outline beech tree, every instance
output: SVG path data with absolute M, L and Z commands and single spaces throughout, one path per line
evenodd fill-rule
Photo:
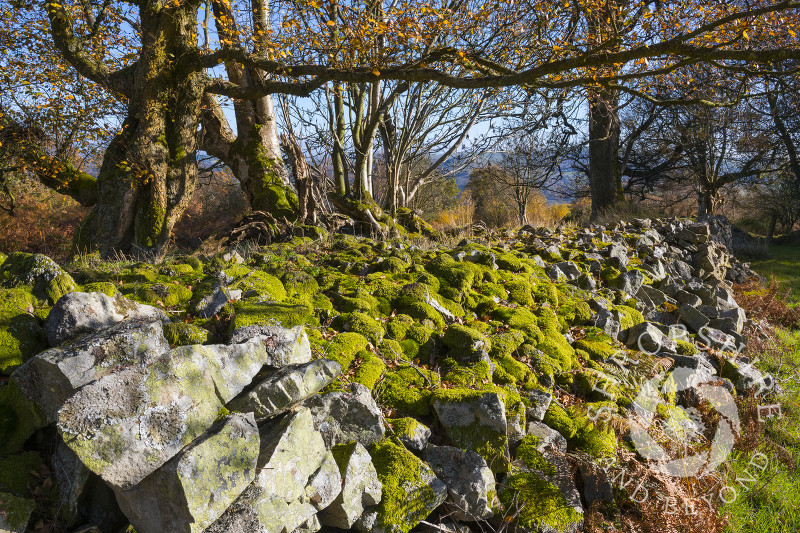
M 556 88 L 583 87 L 624 91 L 623 82 L 664 74 L 689 63 L 712 62 L 717 68 L 758 73 L 761 64 L 800 58 L 795 34 L 799 4 L 789 2 L 724 3 L 711 6 L 687 1 L 664 2 L 654 12 L 646 2 L 614 5 L 608 33 L 587 31 L 584 14 L 606 8 L 596 0 L 563 4 L 501 0 L 492 4 L 453 1 L 434 5 L 425 1 L 401 3 L 332 3 L 323 5 L 314 0 L 280 3 L 268 27 L 256 28 L 244 47 L 226 42 L 224 18 L 217 14 L 217 44 L 199 46 L 198 32 L 205 20 L 200 0 L 142 0 L 132 3 L 110 1 L 102 3 L 45 1 L 55 47 L 77 72 L 127 103 L 127 117 L 107 149 L 98 176 L 98 202 L 80 230 L 77 246 L 107 253 L 136 250 L 157 251 L 167 243 L 172 226 L 184 210 L 197 185 L 197 152 L 201 147 L 199 133 L 209 95 L 220 95 L 238 101 L 255 101 L 274 93 L 306 95 L 330 82 L 365 84 L 371 89 L 387 81 L 406 83 L 429 81 L 460 89 L 512 86 Z M 219 73 L 220 64 L 259 71 L 259 75 L 240 78 Z M 257 0 L 248 5 L 230 2 L 234 18 L 261 5 Z M 129 36 L 133 44 L 109 45 L 108 36 Z

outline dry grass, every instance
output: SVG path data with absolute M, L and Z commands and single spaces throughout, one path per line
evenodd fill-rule
M 788 303 L 791 295 L 791 289 L 782 289 L 773 274 L 768 285 L 764 288 L 757 282 L 751 282 L 734 286 L 737 301 L 751 319 L 763 320 L 773 325 L 777 325 L 791 329 L 800 326 L 800 306 L 793 307 Z
M 78 224 L 89 211 L 70 198 L 57 193 L 32 180 L 22 179 L 12 183 L 11 192 L 15 195 L 16 205 L 13 216 L 4 210 L 0 215 L 0 250 L 5 252 L 20 251 L 45 254 L 62 263 L 67 260 L 70 252 L 73 235 Z M 2 204 L 7 207 L 7 202 L 5 197 Z

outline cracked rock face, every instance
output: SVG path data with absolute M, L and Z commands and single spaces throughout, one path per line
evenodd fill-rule
M 48 315 L 44 327 L 48 342 L 52 346 L 57 346 L 70 339 L 82 334 L 93 333 L 119 322 L 131 319 L 168 321 L 166 314 L 159 309 L 131 301 L 119 294 L 111 297 L 99 292 L 84 293 L 80 292 L 71 292 L 58 300 Z
M 182 531 L 201 532 L 214 522 L 255 478 L 260 439 L 253 415 L 249 413 L 227 416 L 165 464 L 129 490 L 116 490 L 116 496 L 121 508 L 138 532 Z
M 465 451 L 454 447 L 429 445 L 425 452 L 425 459 L 430 465 L 438 478 L 444 482 L 448 490 L 448 499 L 446 503 L 455 520 L 472 522 L 491 517 L 493 513 L 491 508 L 493 504 L 496 491 L 494 476 L 483 458 L 475 452 Z
M 341 366 L 336 362 L 326 359 L 318 359 L 305 364 L 287 366 L 270 375 L 245 394 L 238 397 L 231 401 L 228 408 L 234 411 L 247 412 L 253 412 L 257 419 L 269 418 L 285 412 L 320 391 L 341 373 Z
M 129 489 L 153 472 L 205 431 L 213 424 L 220 409 L 249 383 L 262 366 L 267 357 L 263 344 L 257 338 L 240 345 L 192 346 L 180 347 L 165 354 L 148 367 L 132 367 L 104 377 L 82 388 L 67 401 L 58 413 L 58 429 L 63 439 L 88 467 L 114 488 Z

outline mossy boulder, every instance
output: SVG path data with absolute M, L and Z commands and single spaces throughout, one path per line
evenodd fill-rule
M 236 280 L 229 288 L 233 290 L 242 290 L 243 294 L 243 298 L 253 298 L 262 301 L 271 301 L 280 302 L 287 298 L 287 293 L 283 285 L 279 279 L 261 270 L 249 271 L 243 276 Z
M 383 486 L 383 498 L 375 510 L 374 524 L 371 530 L 377 533 L 407 533 L 417 525 L 447 499 L 447 486 L 435 476 L 433 470 L 398 442 L 387 439 L 370 447 L 369 451 L 379 479 Z
M 366 338 L 375 346 L 380 343 L 385 333 L 382 323 L 376 320 L 366 313 L 360 312 L 353 312 L 351 313 L 345 313 L 336 317 L 333 322 L 332 326 L 345 332 L 353 332 L 362 335 Z
M 467 389 L 440 389 L 435 391 L 432 397 L 432 403 L 438 419 L 446 431 L 448 436 L 455 446 L 475 452 L 482 456 L 494 473 L 506 472 L 509 462 L 509 456 L 506 413 L 506 405 L 503 397 L 499 393 Z
M 7 374 L 33 356 L 47 347 L 45 334 L 34 314 L 38 303 L 31 293 L 22 287 L 12 289 L 0 289 L 0 373 Z
M 414 320 L 410 316 L 403 314 L 399 314 L 389 319 L 386 325 L 387 335 L 391 338 L 399 341 L 404 339 L 409 328 L 414 324 Z
M 369 351 L 362 350 L 356 354 L 358 362 L 352 381 L 363 385 L 372 392 L 386 370 L 386 365 L 381 358 Z
M 262 325 L 279 324 L 285 328 L 301 325 L 317 325 L 318 321 L 314 314 L 314 308 L 309 302 L 288 299 L 282 302 L 262 302 L 244 301 L 236 302 L 233 306 L 233 313 L 232 330 L 254 324 Z
M 556 467 L 539 451 L 539 438 L 530 434 L 522 440 L 517 450 L 518 464 L 509 474 L 499 497 L 506 510 L 507 516 L 516 515 L 516 525 L 527 531 L 535 530 L 556 532 L 565 531 L 575 531 L 575 524 L 582 522 L 582 516 L 567 500 L 559 487 L 550 481 L 557 475 Z
M 182 322 L 167 323 L 164 327 L 164 335 L 171 346 L 179 346 L 197 344 L 203 344 L 209 341 L 209 331 L 196 325 Z
M 171 308 L 187 303 L 192 297 L 192 291 L 187 287 L 179 283 L 171 283 L 159 283 L 144 285 L 137 288 L 134 296 L 136 300 L 142 303 L 155 306 L 159 306 Z
M 563 435 L 566 439 L 571 448 L 580 450 L 595 456 L 609 456 L 614 454 L 616 450 L 617 440 L 613 430 L 596 426 L 585 414 L 572 407 L 568 409 L 553 401 L 544 416 L 543 422 Z
M 491 350 L 491 342 L 488 337 L 477 330 L 468 326 L 456 324 L 447 328 L 442 338 L 443 344 L 449 348 L 451 354 L 455 357 L 459 358 L 470 357 L 477 353 L 488 352 Z
M 281 278 L 287 297 L 306 299 L 313 297 L 320 289 L 318 282 L 313 276 L 301 270 L 285 272 Z
M 12 378 L 7 385 L 0 387 L 0 456 L 12 454 L 19 452 L 28 438 L 37 430 L 45 426 L 47 422 L 43 412 L 23 395 L 13 378 Z
M 439 386 L 439 377 L 436 372 L 410 365 L 399 365 L 386 374 L 384 379 L 378 388 L 376 395 L 379 402 L 403 415 L 418 416 L 426 416 L 430 414 L 430 400 L 432 392 Z
M 339 363 L 343 372 L 347 372 L 357 353 L 366 348 L 369 342 L 367 338 L 360 334 L 355 332 L 345 332 L 337 335 L 330 342 L 325 349 L 325 357 Z
M 49 301 L 52 305 L 62 296 L 76 289 L 77 285 L 72 277 L 50 258 L 41 254 L 31 254 L 20 252 L 14 252 L 7 257 L 0 267 L 0 284 L 5 287 L 30 286 L 35 296 L 40 299 Z

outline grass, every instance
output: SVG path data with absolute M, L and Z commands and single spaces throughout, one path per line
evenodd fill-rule
M 800 331 L 776 330 L 774 338 L 765 345 L 758 348 L 761 368 L 775 376 L 782 389 L 778 396 L 767 400 L 751 400 L 754 408 L 760 404 L 777 404 L 781 406 L 782 417 L 769 419 L 762 423 L 754 419 L 755 427 L 742 428 L 749 432 L 750 443 L 732 454 L 726 464 L 727 471 L 723 482 L 737 490 L 735 499 L 721 508 L 720 513 L 727 522 L 726 532 L 779 533 L 792 533 L 800 531 L 800 428 L 800 377 L 797 372 L 800 367 Z M 748 465 L 757 452 L 770 458 L 766 468 L 760 469 Z M 736 480 L 746 478 L 747 472 L 756 480 L 742 484 Z
M 750 266 L 760 274 L 768 278 L 774 275 L 776 280 L 781 284 L 782 288 L 791 289 L 790 298 L 793 302 L 800 302 L 800 242 L 796 241 L 791 243 L 783 244 L 771 244 L 768 249 L 771 257 L 767 259 L 753 260 Z

